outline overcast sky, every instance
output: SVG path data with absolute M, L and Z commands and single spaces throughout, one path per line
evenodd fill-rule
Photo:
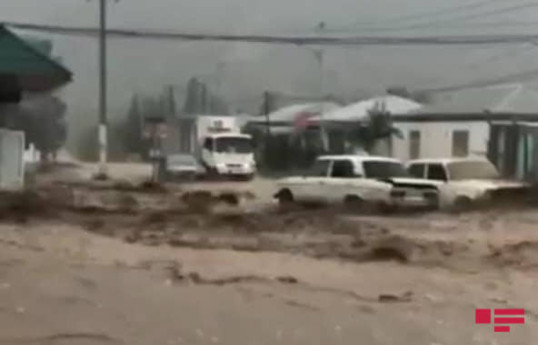
M 274 0 L 121 0 L 117 2 L 110 0 L 109 11 L 110 27 L 195 32 L 295 34 L 307 34 L 321 21 L 325 22 L 328 30 L 353 27 L 344 33 L 360 35 L 422 35 L 502 33 L 535 33 L 538 26 L 538 7 L 528 7 L 530 0 Z M 229 99 L 254 103 L 265 89 L 302 94 L 312 94 L 318 91 L 316 61 L 311 51 L 305 48 L 284 46 L 111 39 L 109 56 L 110 112 L 113 117 L 123 117 L 134 92 L 155 93 L 166 85 L 183 85 L 190 77 L 199 75 L 214 79 L 217 63 L 223 63 L 220 75 L 225 95 Z M 530 45 L 512 46 L 464 47 L 377 47 L 327 48 L 324 75 L 326 92 L 351 95 L 366 92 L 374 94 L 391 85 L 402 85 L 417 88 L 441 86 L 537 68 L 538 49 Z M 84 127 L 97 120 L 97 47 L 95 39 L 54 35 L 40 35 L 54 40 L 55 54 L 62 57 L 66 66 L 75 73 L 75 81 L 61 92 L 70 109 L 71 141 L 76 140 L 75 127 Z M 32 23 L 83 26 L 97 26 L 97 0 L 2 0 L 0 20 Z M 426 17 L 421 14 L 437 12 Z

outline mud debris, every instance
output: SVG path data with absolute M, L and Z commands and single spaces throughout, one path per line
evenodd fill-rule
M 407 291 L 401 295 L 387 294 L 380 294 L 378 298 L 379 302 L 382 303 L 402 303 L 411 302 L 413 297 L 413 292 L 411 291 Z

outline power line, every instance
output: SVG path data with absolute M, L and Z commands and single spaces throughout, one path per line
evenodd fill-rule
M 455 23 L 454 22 L 459 24 L 471 20 L 478 18 L 492 17 L 500 14 L 504 14 L 518 11 L 529 8 L 538 7 L 538 3 L 535 1 L 504 7 L 481 12 L 468 14 L 469 13 L 463 13 L 458 16 L 437 20 L 431 20 L 431 18 L 427 21 L 402 25 L 382 26 L 363 26 L 365 27 L 356 26 L 352 29 L 374 32 L 385 32 L 422 29 L 443 26 L 439 24 Z M 330 30 L 332 32 L 342 32 L 351 30 L 351 27 L 347 30 L 342 30 L 338 29 Z
M 354 36 L 340 37 L 330 36 L 284 36 L 262 35 L 238 35 L 162 32 L 142 30 L 112 29 L 107 29 L 107 36 L 113 38 L 148 39 L 190 41 L 213 41 L 236 42 L 295 45 L 355 46 L 357 45 L 370 46 L 445 45 L 481 45 L 504 44 L 518 44 L 538 41 L 538 34 L 496 35 L 459 35 L 397 37 L 399 36 Z M 4 22 L 4 25 L 17 29 L 29 30 L 56 34 L 94 37 L 99 33 L 99 29 L 84 27 L 72 27 L 9 22 Z
M 519 72 L 498 77 L 493 78 L 481 79 L 465 83 L 447 86 L 431 88 L 416 90 L 416 92 L 421 93 L 434 93 L 451 91 L 455 91 L 468 88 L 473 88 L 484 87 L 503 84 L 516 82 L 520 82 L 532 80 L 538 78 L 538 69 L 533 69 L 522 72 Z
M 412 20 L 421 19 L 425 17 L 430 18 L 430 20 L 432 16 L 444 16 L 450 14 L 457 13 L 463 11 L 465 12 L 471 10 L 478 9 L 482 7 L 497 3 L 505 3 L 509 0 L 482 0 L 484 1 L 474 2 L 469 4 L 457 6 L 447 7 L 430 11 L 415 13 L 405 15 L 399 15 L 395 16 L 385 19 L 385 21 L 396 22 L 404 22 Z M 375 25 L 379 23 L 376 21 L 357 21 L 342 28 L 352 28 L 358 26 L 358 25 L 363 26 Z
M 473 59 L 476 60 L 471 62 L 463 65 L 454 67 L 454 69 L 462 71 L 468 70 L 472 70 L 473 73 L 480 69 L 487 64 L 497 61 L 497 60 L 513 56 L 518 55 L 522 53 L 527 53 L 531 50 L 538 48 L 536 45 L 531 45 L 529 46 L 524 46 L 519 49 L 511 49 L 507 51 L 505 49 L 504 51 L 495 53 L 480 59 Z M 422 81 L 421 84 L 435 84 L 441 81 L 447 77 L 437 76 L 429 78 L 425 81 Z M 435 90 L 440 87 L 436 86 L 434 87 L 428 87 L 423 89 L 422 92 L 426 92 L 426 90 Z M 499 84 L 498 80 L 494 80 L 493 84 Z M 461 84 L 466 88 L 468 84 Z M 460 87 L 460 84 L 457 85 L 453 87 Z M 445 87 L 439 88 L 444 89 Z
M 487 22 L 473 22 L 465 24 L 465 28 L 478 28 L 493 27 L 497 28 L 502 27 L 525 27 L 534 26 L 534 27 L 538 26 L 538 21 L 499 21 L 495 22 L 489 21 Z M 453 28 L 462 29 L 461 23 L 446 23 L 449 25 L 440 25 L 439 28 Z

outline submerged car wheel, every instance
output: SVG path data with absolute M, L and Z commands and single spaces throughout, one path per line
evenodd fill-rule
M 279 203 L 280 208 L 281 207 L 287 207 L 291 206 L 294 202 L 294 198 L 293 195 L 290 190 L 287 189 L 283 189 L 276 194 L 276 197 Z
M 365 206 L 365 203 L 363 199 L 356 195 L 347 195 L 344 199 L 344 206 L 347 212 L 348 211 L 353 212 L 357 212 L 363 210 Z
M 456 212 L 462 212 L 466 211 L 471 210 L 473 206 L 473 202 L 469 197 L 463 196 L 458 196 L 454 201 L 452 209 Z

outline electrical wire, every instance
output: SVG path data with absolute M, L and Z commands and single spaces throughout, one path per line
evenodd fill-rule
M 475 13 L 463 13 L 458 16 L 437 20 L 432 20 L 430 17 L 427 21 L 415 23 L 411 23 L 402 25 L 395 25 L 383 26 L 379 25 L 369 26 L 358 26 L 350 27 L 347 29 L 337 29 L 326 30 L 329 32 L 338 32 L 351 31 L 351 29 L 372 32 L 383 32 L 404 31 L 422 29 L 434 27 L 441 27 L 445 24 L 455 23 L 460 24 L 474 19 L 491 17 L 519 11 L 526 9 L 538 7 L 538 2 L 534 1 L 524 3 L 501 8 L 497 8 L 486 11 Z
M 526 71 L 509 74 L 493 78 L 482 79 L 476 80 L 470 82 L 447 86 L 427 88 L 416 90 L 417 93 L 434 93 L 451 91 L 455 91 L 468 88 L 474 88 L 518 82 L 522 82 L 532 80 L 538 78 L 538 69 L 525 70 Z
M 405 22 L 414 20 L 418 19 L 422 19 L 425 17 L 431 19 L 432 16 L 443 16 L 452 14 L 457 13 L 462 11 L 465 12 L 487 6 L 497 3 L 505 3 L 509 0 L 482 0 L 484 1 L 475 2 L 468 4 L 458 6 L 446 7 L 445 8 L 422 12 L 394 16 L 384 19 L 384 21 L 390 21 L 391 23 L 398 22 Z M 358 26 L 368 26 L 375 25 L 379 23 L 378 21 L 357 21 L 353 23 L 342 27 L 340 29 L 351 28 Z
M 149 39 L 191 41 L 214 41 L 260 43 L 269 44 L 303 45 L 350 46 L 359 45 L 368 46 L 439 45 L 481 45 L 504 44 L 518 44 L 538 41 L 538 34 L 495 35 L 425 36 L 402 37 L 394 36 L 348 36 L 344 37 L 326 36 L 286 36 L 252 35 L 205 34 L 193 33 L 162 32 L 141 30 L 109 29 L 106 35 L 113 38 Z M 3 22 L 6 26 L 16 29 L 30 30 L 55 34 L 93 37 L 98 35 L 99 30 L 95 28 L 79 27 L 72 27 L 9 22 Z

